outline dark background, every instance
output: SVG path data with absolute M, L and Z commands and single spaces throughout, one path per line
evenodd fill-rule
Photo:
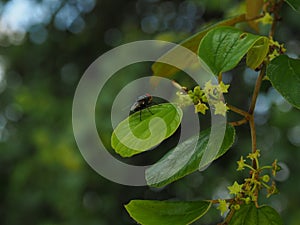
M 220 198 L 227 195 L 226 187 L 236 180 L 240 181 L 245 174 L 236 172 L 236 161 L 250 150 L 249 128 L 245 125 L 237 128 L 237 142 L 229 152 L 203 173 L 195 173 L 162 189 L 123 186 L 104 179 L 89 167 L 82 157 L 75 143 L 72 131 L 71 116 L 73 95 L 78 82 L 83 73 L 94 60 L 109 49 L 128 42 L 147 39 L 159 39 L 177 42 L 194 33 L 210 23 L 243 12 L 243 6 L 239 1 L 229 0 L 206 0 L 168 1 L 150 0 L 124 1 L 68 0 L 64 1 L 46 0 L 13 0 L 0 2 L 0 224 L 6 225 L 29 224 L 47 225 L 58 224 L 119 225 L 134 224 L 122 206 L 132 199 L 177 199 L 184 200 Z M 294 109 L 272 88 L 268 82 L 264 82 L 257 104 L 256 112 L 258 140 L 258 145 L 262 153 L 262 162 L 269 164 L 277 157 L 284 170 L 277 177 L 280 194 L 265 200 L 280 212 L 286 225 L 298 225 L 300 220 L 299 176 L 300 164 L 300 129 L 299 110 Z M 257 74 L 245 68 L 242 62 L 234 71 L 224 74 L 225 81 L 231 84 L 231 90 L 227 97 L 228 102 L 246 110 Z M 285 4 L 282 14 L 283 20 L 279 23 L 276 35 L 277 40 L 286 43 L 287 53 L 293 57 L 300 57 L 300 31 L 299 20 L 300 16 Z M 115 88 L 103 95 L 104 100 L 97 106 L 107 111 L 115 92 L 126 83 L 126 72 L 116 80 Z M 219 212 L 213 210 L 196 224 L 213 224 L 220 219 Z M 150 69 L 139 65 L 128 71 L 133 74 Z M 106 133 L 104 137 L 109 144 L 110 133 Z M 149 161 L 158 155 L 147 155 Z M 229 114 L 229 120 L 238 118 Z

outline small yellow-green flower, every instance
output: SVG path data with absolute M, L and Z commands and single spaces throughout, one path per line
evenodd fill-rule
M 251 198 L 250 197 L 246 197 L 244 200 L 245 204 L 250 204 L 251 202 Z
M 237 161 L 238 166 L 237 171 L 245 170 L 244 169 L 245 165 L 245 159 L 244 161 L 243 157 L 242 155 L 239 161 Z
M 280 48 L 281 46 L 278 41 L 274 41 L 273 37 L 270 37 L 269 40 L 269 45 L 272 46 Z
M 278 51 L 277 50 L 276 48 L 270 55 L 269 53 L 269 60 L 271 61 L 276 58 L 276 57 L 280 55 Z
M 206 105 L 206 104 L 200 102 L 196 105 L 195 106 L 195 113 L 201 112 L 199 113 L 205 114 L 205 113 L 208 108 Z
M 217 115 L 219 114 L 225 116 L 227 111 L 227 107 L 226 104 L 221 101 L 217 102 L 215 105 L 214 103 L 215 109 L 215 110 L 214 114 Z
M 227 210 L 228 210 L 228 206 L 225 200 L 219 200 L 219 206 L 216 208 L 220 210 L 222 217 Z
M 280 42 L 274 41 L 272 37 L 269 37 L 269 44 L 270 50 L 268 56 L 268 57 L 270 61 L 272 60 L 281 54 L 282 54 L 287 50 L 284 47 L 284 45 L 279 43 Z
M 210 80 L 206 82 L 204 87 L 204 91 L 206 92 L 210 92 L 208 91 L 214 88 L 214 85 L 213 85 L 211 80 Z
M 262 180 L 266 183 L 268 183 L 270 180 L 270 176 L 266 174 L 267 175 L 262 176 Z
M 201 101 L 204 102 L 208 102 L 207 98 L 205 94 L 204 93 L 201 97 Z
M 213 85 L 211 80 L 209 80 L 209 81 L 205 83 L 204 90 L 204 92 L 209 99 L 209 96 L 215 96 L 216 92 L 215 94 L 215 91 L 218 91 L 216 87 L 218 86 L 214 85 Z
M 195 87 L 193 93 L 194 91 L 194 95 L 199 95 L 197 96 L 201 95 L 202 92 L 199 86 L 197 86 Z
M 273 18 L 268 12 L 266 13 L 265 13 L 264 17 L 259 20 L 263 23 L 261 24 L 267 24 L 265 25 L 270 24 L 272 24 L 273 20 Z
M 243 184 L 240 185 L 235 181 L 233 185 L 231 186 L 229 186 L 227 187 L 230 192 L 230 194 L 234 194 L 235 195 L 239 194 L 242 190 Z
M 252 160 L 257 159 L 260 157 L 260 150 L 257 150 L 253 153 L 251 153 L 246 157 Z
M 234 207 L 234 208 L 236 211 L 240 210 L 240 205 L 239 204 L 235 204 Z
M 228 89 L 230 85 L 227 85 L 225 84 L 221 81 L 219 85 L 220 91 L 223 93 L 228 93 Z

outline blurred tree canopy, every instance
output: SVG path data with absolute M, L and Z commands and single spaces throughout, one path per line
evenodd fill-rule
M 226 184 L 237 178 L 233 177 L 237 157 L 249 147 L 248 126 L 238 127 L 241 133 L 238 137 L 239 145 L 224 156 L 225 160 L 219 160 L 203 173 L 196 173 L 163 189 L 150 189 L 146 187 L 126 187 L 104 179 L 89 167 L 79 152 L 73 136 L 71 116 L 73 96 L 79 79 L 90 64 L 99 56 L 113 47 L 132 41 L 148 39 L 160 39 L 177 42 L 206 26 L 212 21 L 217 21 L 243 12 L 241 1 L 233 0 L 197 0 L 175 1 L 149 0 L 114 1 L 76 0 L 10 0 L 0 2 L 0 224 L 6 225 L 19 224 L 57 225 L 70 224 L 106 225 L 111 224 L 120 225 L 133 224 L 122 206 L 131 199 L 141 198 L 154 199 L 180 199 L 189 200 L 200 198 L 217 198 L 223 194 L 225 190 L 219 188 L 220 184 Z M 279 179 L 281 194 L 270 198 L 270 204 L 280 212 L 286 224 L 298 225 L 300 204 L 299 193 L 300 180 L 297 173 L 300 169 L 300 129 L 299 110 L 292 108 L 268 83 L 264 83 L 263 90 L 258 99 L 257 112 L 258 145 L 265 153 L 266 161 L 269 154 L 277 157 L 284 169 Z M 285 6 L 282 13 L 283 20 L 279 23 L 276 35 L 278 41 L 284 42 L 290 56 L 300 57 L 300 40 L 299 15 Z M 255 77 L 249 70 L 237 69 L 225 74 L 226 81 L 244 86 L 245 92 L 252 90 Z M 114 85 L 117 89 L 123 86 L 126 81 L 126 73 L 135 73 L 146 70 L 141 65 L 124 72 Z M 100 106 L 103 111 L 108 110 L 116 91 L 112 90 L 105 94 Z M 235 104 L 246 107 L 248 103 L 243 100 L 247 94 L 236 95 L 236 90 L 231 90 Z M 205 216 L 205 224 L 209 224 L 218 213 Z M 110 132 L 105 137 L 110 141 Z M 209 196 L 212 189 L 215 196 Z M 149 154 L 149 158 L 157 156 Z

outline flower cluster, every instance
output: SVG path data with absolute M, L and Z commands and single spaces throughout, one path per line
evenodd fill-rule
M 279 44 L 279 42 L 275 41 L 274 41 L 272 37 L 270 37 L 269 42 L 269 49 L 268 60 L 270 61 L 272 60 L 281 54 L 283 54 L 286 50 L 283 45 L 284 44 Z
M 244 178 L 244 183 L 240 184 L 235 181 L 233 185 L 228 187 L 229 192 L 235 196 L 236 203 L 241 201 L 241 200 L 248 204 L 253 201 L 253 202 L 257 203 L 258 191 L 263 188 L 267 188 L 267 198 L 274 194 L 278 192 L 276 185 L 274 181 L 270 182 L 270 176 L 267 174 L 261 175 L 262 171 L 266 169 L 270 169 L 273 176 L 280 170 L 280 166 L 278 164 L 276 159 L 271 166 L 266 166 L 260 167 L 259 164 L 260 151 L 256 150 L 255 152 L 248 154 L 247 158 L 254 162 L 256 166 L 255 170 L 251 165 L 247 164 L 245 159 L 241 156 L 240 160 L 236 162 L 238 165 L 237 170 L 240 171 L 246 168 L 250 169 L 250 177 L 245 179 Z
M 212 84 L 212 80 L 208 80 L 210 81 L 206 82 L 204 88 L 202 89 L 198 86 L 197 86 L 192 90 L 188 90 L 188 94 L 192 101 L 194 105 L 195 109 L 195 113 L 201 112 L 199 113 L 205 114 L 207 109 L 208 109 L 208 104 L 213 108 L 215 116 L 216 115 L 221 115 L 225 116 L 228 109 L 226 105 L 223 101 L 222 98 L 222 94 L 224 93 L 228 93 L 228 91 L 229 85 L 225 85 L 222 81 L 218 84 Z
M 177 91 L 179 92 L 176 92 L 177 98 L 178 96 L 177 103 L 178 105 L 182 107 L 185 107 L 193 104 L 192 100 L 191 99 L 187 93 L 181 91 Z
M 222 215 L 229 209 L 229 205 L 238 211 L 240 205 L 244 203 L 247 204 L 253 202 L 257 205 L 258 197 L 258 190 L 265 188 L 267 191 L 267 198 L 274 194 L 278 193 L 278 190 L 274 181 L 271 181 L 270 175 L 266 174 L 260 174 L 267 169 L 271 170 L 271 174 L 275 177 L 277 172 L 281 170 L 280 165 L 279 167 L 278 163 L 276 159 L 271 165 L 260 167 L 259 164 L 260 151 L 256 150 L 255 152 L 248 154 L 247 159 L 255 163 L 256 169 L 247 163 L 243 156 L 237 162 L 238 165 L 237 170 L 240 171 L 246 168 L 250 170 L 250 177 L 244 179 L 244 183 L 240 184 L 236 181 L 232 185 L 227 187 L 231 195 L 234 195 L 234 199 L 230 204 L 224 200 L 218 200 L 219 204 L 218 208 Z

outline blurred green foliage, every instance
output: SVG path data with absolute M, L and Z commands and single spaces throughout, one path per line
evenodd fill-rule
M 47 225 L 57 224 L 122 225 L 133 223 L 122 206 L 132 199 L 177 199 L 184 200 L 218 198 L 226 193 L 225 187 L 236 179 L 236 162 L 242 154 L 250 150 L 249 129 L 246 125 L 238 128 L 238 140 L 233 148 L 203 173 L 195 173 L 163 189 L 155 189 L 144 187 L 128 187 L 113 183 L 101 177 L 87 165 L 76 146 L 72 131 L 71 117 L 72 101 L 77 83 L 87 67 L 99 56 L 111 48 L 127 42 L 146 39 L 161 38 L 177 42 L 197 31 L 209 22 L 220 20 L 227 15 L 238 14 L 243 7 L 239 5 L 240 1 L 226 0 L 226 4 L 220 0 L 203 1 L 199 0 L 175 1 L 144 0 L 122 1 L 79 1 L 68 0 L 54 1 L 23 1 L 12 0 L 0 2 L 0 186 L 0 225 L 30 224 Z M 300 204 L 299 193 L 300 180 L 298 175 L 300 154 L 300 129 L 299 110 L 293 108 L 286 102 L 271 88 L 268 82 L 264 82 L 263 91 L 258 99 L 257 118 L 258 145 L 266 162 L 271 163 L 275 157 L 283 163 L 284 169 L 279 180 L 280 195 L 274 196 L 268 201 L 280 212 L 286 224 L 298 225 Z M 282 18 L 276 34 L 278 40 L 285 43 L 288 54 L 297 58 L 300 54 L 300 44 L 299 15 L 286 5 L 283 9 Z M 234 104 L 246 108 L 256 75 L 242 66 L 223 75 L 232 84 L 228 99 Z M 40 6 L 44 5 L 53 11 L 38 11 L 36 22 L 28 23 L 29 11 L 17 11 L 19 2 L 34 2 Z M 115 89 L 102 95 L 103 99 L 99 107 L 101 112 L 109 110 Z M 206 215 L 202 221 L 194 224 L 210 224 L 218 215 L 217 211 Z M 9 6 L 14 14 L 12 21 L 21 21 L 19 26 L 5 26 L 9 17 Z M 115 86 L 117 90 L 125 84 L 127 79 L 125 75 L 119 77 Z M 106 140 L 110 140 L 110 133 L 105 133 Z M 129 72 L 140 71 L 139 66 Z M 155 158 L 155 154 L 146 156 Z M 44 21 L 42 16 L 48 15 Z M 148 67 L 141 71 L 149 71 Z M 111 131 L 111 125 L 106 129 Z M 230 115 L 229 119 L 236 119 Z

